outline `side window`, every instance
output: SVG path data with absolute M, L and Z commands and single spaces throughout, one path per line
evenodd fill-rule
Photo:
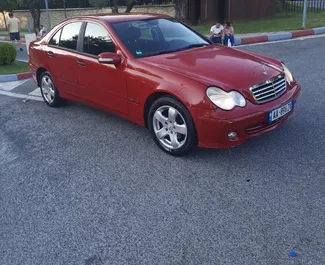
M 59 44 L 60 47 L 66 48 L 68 49 L 75 50 L 77 49 L 77 45 L 80 29 L 82 22 L 73 22 L 63 27 L 61 36 Z
M 59 44 L 60 36 L 62 29 L 60 29 L 51 39 L 49 42 L 49 45 L 56 46 L 60 45 Z
M 83 52 L 89 54 L 98 56 L 100 53 L 107 52 L 115 52 L 115 48 L 114 44 L 111 39 L 108 35 L 108 32 L 101 26 L 97 24 L 91 23 L 87 23 L 85 32 L 83 48 Z

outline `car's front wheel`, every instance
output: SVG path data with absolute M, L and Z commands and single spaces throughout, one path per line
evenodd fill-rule
M 67 102 L 59 96 L 59 93 L 49 72 L 46 71 L 41 74 L 39 84 L 41 91 L 41 92 L 43 99 L 48 106 L 53 107 L 57 107 L 62 105 Z
M 170 154 L 176 156 L 182 156 L 188 154 L 193 148 L 197 146 L 197 135 L 194 123 L 192 118 L 186 107 L 177 100 L 168 96 L 160 98 L 151 105 L 148 116 L 148 128 L 154 140 L 161 149 Z

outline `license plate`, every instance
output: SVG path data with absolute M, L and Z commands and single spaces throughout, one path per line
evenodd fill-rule
M 288 103 L 285 104 L 280 107 L 269 112 L 268 119 L 270 123 L 275 121 L 279 119 L 287 114 L 292 111 L 293 107 L 293 100 Z

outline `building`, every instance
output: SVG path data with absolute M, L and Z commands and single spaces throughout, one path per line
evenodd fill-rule
M 187 22 L 191 24 L 204 23 L 213 23 L 217 22 L 223 23 L 227 21 L 238 21 L 253 20 L 262 18 L 267 17 L 274 16 L 276 12 L 276 0 L 187 0 L 186 17 Z

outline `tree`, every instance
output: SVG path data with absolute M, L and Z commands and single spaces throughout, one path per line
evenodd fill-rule
M 105 0 L 90 0 L 89 3 L 93 6 L 97 7 L 102 8 L 106 6 L 107 6 L 107 5 L 109 1 Z
M 11 11 L 15 8 L 17 7 L 17 3 L 16 0 L 1 0 L 0 3 L 0 12 L 2 13 L 4 20 L 5 24 L 5 28 L 8 29 L 7 23 L 5 15 L 5 11 Z
M 137 2 L 136 0 L 128 0 L 127 3 L 127 7 L 125 13 L 130 13 L 132 9 Z
M 118 6 L 118 0 L 112 0 L 111 2 L 110 0 L 110 5 L 112 9 L 112 13 L 119 13 Z
M 185 0 L 175 0 L 175 17 L 181 21 L 184 21 L 185 19 L 186 2 Z
M 110 6 L 112 11 L 112 13 L 119 13 L 119 0 L 90 0 L 90 4 L 94 6 L 102 8 L 108 6 Z M 126 8 L 125 13 L 129 13 L 137 2 L 136 0 L 127 0 L 126 4 L 127 4 Z
M 36 34 L 40 28 L 40 22 L 41 10 L 41 6 L 42 0 L 18 0 L 20 1 L 20 5 L 27 5 L 30 11 L 31 15 L 33 19 L 33 28 Z

